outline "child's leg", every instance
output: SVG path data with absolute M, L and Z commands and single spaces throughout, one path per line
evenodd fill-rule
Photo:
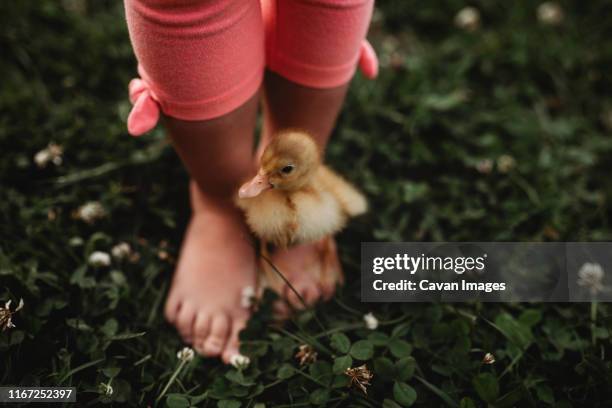
M 266 56 L 268 69 L 264 85 L 265 107 L 265 121 L 260 153 L 276 130 L 289 127 L 301 128 L 310 131 L 323 148 L 326 144 L 345 98 L 349 82 L 354 73 L 371 16 L 373 5 L 373 0 L 323 0 L 310 2 L 295 0 L 262 0 L 266 30 Z M 299 246 L 275 253 L 274 260 L 306 300 L 311 304 L 321 296 L 330 297 L 335 288 L 322 286 L 313 276 L 301 272 L 320 259 L 316 244 Z M 300 303 L 292 291 L 285 290 L 285 294 L 292 304 L 299 307 Z
M 206 356 L 222 355 L 225 361 L 238 352 L 238 333 L 245 325 L 249 315 L 248 310 L 241 306 L 241 293 L 246 286 L 254 287 L 256 274 L 254 253 L 249 234 L 241 213 L 235 208 L 232 198 L 238 187 L 252 171 L 251 163 L 253 138 L 258 99 L 256 94 L 240 108 L 219 118 L 206 121 L 189 122 L 168 118 L 165 124 L 176 150 L 192 177 L 190 188 L 192 209 L 193 214 L 181 249 L 181 253 L 165 308 L 165 313 L 169 322 L 174 323 L 185 341 L 192 344 L 197 351 Z
M 257 93 L 263 73 L 263 29 L 259 4 L 254 0 L 217 1 L 181 0 L 124 0 L 130 35 L 139 64 L 139 70 L 148 90 L 165 115 L 165 125 L 176 149 L 193 180 L 190 187 L 193 215 L 187 230 L 165 309 L 166 318 L 175 325 L 184 339 L 205 356 L 222 355 L 226 362 L 238 349 L 238 333 L 248 319 L 248 311 L 240 305 L 243 288 L 255 285 L 255 257 L 243 219 L 232 203 L 232 194 L 252 169 L 252 145 L 258 98 Z M 139 120 L 137 112 L 132 124 Z
M 321 146 L 325 147 L 330 136 L 343 103 L 348 89 L 348 83 L 329 88 L 319 88 L 307 87 L 285 78 L 274 72 L 267 70 L 264 81 L 264 128 L 262 134 L 263 140 L 258 149 L 263 149 L 274 133 L 278 130 L 286 128 L 297 127 L 308 130 Z

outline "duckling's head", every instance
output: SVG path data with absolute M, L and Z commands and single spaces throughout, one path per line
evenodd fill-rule
M 265 149 L 261 159 L 260 169 L 255 177 L 240 188 L 239 193 L 239 198 L 249 198 L 254 197 L 271 188 L 288 191 L 295 191 L 307 185 L 316 171 L 320 163 L 320 151 L 312 137 L 303 131 L 289 130 L 276 135 Z

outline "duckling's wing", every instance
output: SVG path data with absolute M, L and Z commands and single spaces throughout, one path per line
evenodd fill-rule
M 318 174 L 319 180 L 326 190 L 333 194 L 340 204 L 343 210 L 348 216 L 352 217 L 360 215 L 366 212 L 368 207 L 366 199 L 362 193 L 358 191 L 355 187 L 327 166 L 321 166 Z

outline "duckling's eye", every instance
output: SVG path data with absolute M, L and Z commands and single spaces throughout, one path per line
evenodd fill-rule
M 281 173 L 285 174 L 289 174 L 293 171 L 294 167 L 294 165 L 290 164 L 288 165 L 287 165 L 281 169 Z

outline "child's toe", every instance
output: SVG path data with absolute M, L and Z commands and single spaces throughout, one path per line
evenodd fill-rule
M 190 343 L 192 339 L 193 325 L 196 314 L 195 308 L 190 304 L 186 302 L 181 304 L 176 320 L 176 326 L 184 341 Z
M 291 314 L 291 310 L 287 304 L 283 299 L 278 299 L 280 300 L 275 301 L 273 307 L 273 311 L 275 319 L 280 320 L 285 320 L 289 318 Z
M 204 342 L 203 351 L 205 356 L 216 356 L 220 355 L 226 343 L 230 327 L 230 323 L 228 318 L 225 314 L 221 313 L 212 318 L 210 332 L 207 338 Z
M 299 293 L 299 294 L 308 307 L 313 304 L 320 298 L 321 294 L 319 288 L 315 284 L 311 284 L 307 282 L 306 283 L 294 285 L 295 291 L 288 287 L 286 288 L 285 292 L 285 296 L 287 300 L 294 308 L 299 309 L 304 309 L 304 304 L 300 299 L 295 292 Z
M 304 307 L 303 303 L 299 297 L 296 292 L 300 293 L 299 292 L 299 288 L 294 287 L 295 291 L 291 288 L 287 287 L 285 291 L 285 298 L 292 307 L 296 309 L 303 309 Z
M 169 296 L 169 297 L 166 302 L 164 310 L 164 314 L 166 319 L 170 324 L 174 324 L 175 320 L 176 322 L 177 313 L 179 306 L 179 301 L 176 296 Z
M 203 354 L 203 345 L 209 333 L 210 329 L 211 319 L 210 314 L 206 312 L 200 311 L 197 316 L 195 320 L 194 329 L 194 346 L 196 350 L 201 354 Z
M 300 292 L 302 296 L 307 304 L 307 305 L 311 305 L 315 303 L 321 296 L 321 293 L 319 289 L 316 285 L 312 284 L 313 285 L 308 285 L 303 288 Z
M 333 283 L 328 283 L 324 284 L 321 284 L 319 287 L 321 295 L 324 300 L 330 300 L 333 296 L 335 292 L 335 284 Z
M 234 319 L 232 323 L 232 327 L 230 333 L 226 346 L 223 352 L 222 359 L 225 363 L 230 363 L 232 356 L 239 354 L 239 334 L 246 326 L 247 317 L 240 317 Z

